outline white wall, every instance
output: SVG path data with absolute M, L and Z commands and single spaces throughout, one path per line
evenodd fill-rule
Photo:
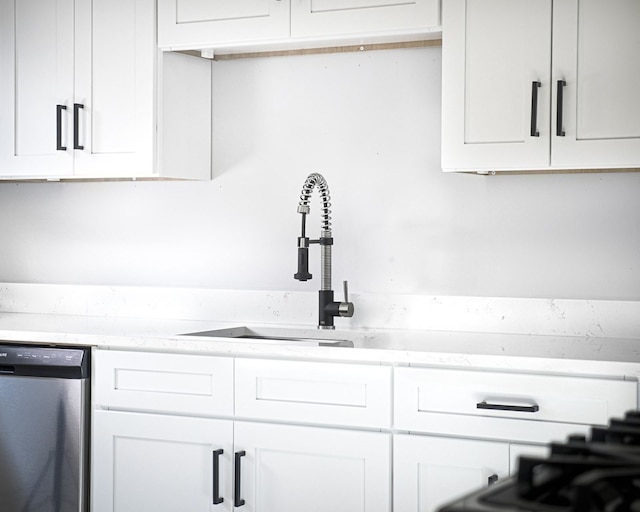
M 357 53 L 240 60 L 214 63 L 214 179 L 210 182 L 0 183 L 0 282 L 14 282 L 162 286 L 272 290 L 315 290 L 318 286 L 317 246 L 312 249 L 314 280 L 304 284 L 293 280 L 300 216 L 295 212 L 301 187 L 309 171 L 323 172 L 328 181 L 333 199 L 334 257 L 334 286 L 347 277 L 354 292 L 371 293 L 640 300 L 640 173 L 484 177 L 444 174 L 439 170 L 440 122 L 440 48 L 426 48 Z M 314 196 L 309 230 L 312 237 L 318 232 L 318 201 Z

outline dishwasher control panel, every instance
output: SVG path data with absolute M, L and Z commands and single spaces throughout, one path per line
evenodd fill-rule
M 88 374 L 90 349 L 85 347 L 60 347 L 0 344 L 0 375 L 44 376 L 68 378 L 83 378 Z

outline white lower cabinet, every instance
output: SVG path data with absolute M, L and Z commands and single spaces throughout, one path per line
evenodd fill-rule
M 93 512 L 139 512 L 143 511 L 166 512 L 186 511 L 195 512 L 232 510 L 233 422 L 228 420 L 160 415 L 98 410 L 94 412 L 92 451 L 92 485 L 91 496 Z M 213 507 L 214 481 L 218 482 L 220 495 L 226 498 L 219 506 Z M 214 466 L 217 450 L 223 450 L 218 459 L 219 475 L 214 475 Z
M 394 440 L 394 464 L 393 468 L 394 480 L 394 512 L 434 512 L 441 506 L 464 494 L 488 485 L 509 475 L 509 443 L 414 435 L 395 435 Z
M 393 512 L 435 512 L 443 505 L 515 473 L 520 456 L 545 456 L 548 452 L 547 442 L 564 441 L 569 434 L 587 433 L 592 425 L 605 425 L 611 416 L 622 415 L 625 411 L 636 407 L 638 396 L 637 382 L 627 380 L 491 371 L 471 369 L 400 367 L 394 369 L 394 428 L 412 433 L 393 435 Z
M 229 511 L 241 506 L 245 511 L 312 512 L 390 511 L 390 434 L 272 424 L 237 422 L 223 420 L 113 411 L 96 411 L 94 418 L 92 512 L 138 512 L 144 510 L 159 512 L 191 511 Z
M 546 456 L 550 441 L 564 441 L 568 434 L 586 433 L 592 425 L 605 425 L 611 417 L 637 407 L 638 383 L 630 380 L 439 368 L 399 367 L 365 364 L 244 358 L 110 350 L 93 351 L 92 512 L 187 511 L 229 512 L 237 508 L 249 512 L 436 512 L 440 506 L 515 473 L 520 456 Z
M 240 496 L 244 501 L 243 507 L 248 511 L 309 512 L 381 512 L 390 510 L 390 472 L 391 434 L 384 433 L 257 423 L 236 422 L 234 429 L 235 453 L 245 453 L 241 458 L 240 475 L 241 479 Z
M 225 512 L 240 507 L 244 511 L 311 512 L 389 512 L 391 508 L 391 453 L 390 412 L 391 368 L 368 365 L 246 359 L 200 355 L 94 350 L 92 458 L 92 512 L 201 512 Z M 281 417 L 274 416 L 277 409 L 283 413 Z
M 465 494 L 493 484 L 506 477 L 516 473 L 519 456 L 546 456 L 548 452 L 547 445 L 530 445 L 459 438 L 451 438 L 432 436 L 399 434 L 394 436 L 393 445 L 393 512 L 435 512 L 441 506 L 452 501 Z

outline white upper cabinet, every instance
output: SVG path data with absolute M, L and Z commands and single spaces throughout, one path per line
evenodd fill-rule
M 155 100 L 153 92 L 155 83 L 155 13 L 154 2 L 146 0 L 93 0 L 76 3 L 76 21 L 75 54 L 76 58 L 74 108 L 73 112 L 74 134 L 73 146 L 75 159 L 75 175 L 121 176 L 137 174 L 152 170 L 154 165 L 154 134 Z
M 634 87 L 640 79 L 640 30 L 640 4 L 633 0 L 602 2 L 598 0 L 569 0 L 553 3 L 549 0 L 445 0 L 443 8 L 443 73 L 442 166 L 444 170 L 469 170 L 473 171 L 640 167 L 640 98 Z
M 69 157 L 72 133 L 71 117 L 73 106 L 73 42 L 73 0 L 63 0 L 56 2 L 44 0 L 0 0 L 0 103 L 0 174 L 21 177 L 36 173 L 43 176 L 70 175 L 73 171 L 73 161 Z
M 160 47 L 192 47 L 197 48 L 214 46 L 219 43 L 264 40 L 289 37 L 289 0 L 245 0 L 240 2 L 236 0 L 158 0 L 158 42 Z
M 291 36 L 296 37 L 342 35 L 366 32 L 401 31 L 406 30 L 412 31 L 440 25 L 440 2 L 430 0 L 292 0 L 291 20 Z
M 235 0 L 158 0 L 158 36 L 160 49 L 184 49 L 251 50 L 321 46 L 330 43 L 353 42 L 353 37 L 380 37 L 379 41 L 401 40 L 422 38 L 440 25 L 440 0 L 246 0 L 242 2 Z
M 443 9 L 443 59 L 442 162 L 443 168 L 491 168 L 498 161 L 515 168 L 548 166 L 550 133 L 548 104 L 550 95 L 551 21 L 551 0 L 446 0 Z M 532 109 L 532 97 L 537 94 L 537 109 Z M 537 132 L 532 136 L 532 118 Z
M 175 68 L 174 59 L 159 59 L 156 43 L 156 9 L 154 0 L 18 0 L 0 0 L 0 172 L 2 179 L 21 179 L 169 177 L 206 179 L 210 177 L 210 141 L 187 154 L 180 167 L 168 168 L 157 157 L 160 150 L 175 162 L 176 146 L 160 149 L 158 140 L 183 141 L 187 138 L 183 133 L 198 129 L 210 134 L 210 62 L 194 62 L 180 69 L 181 76 L 170 80 L 162 73 Z M 183 107 L 190 114 L 191 124 L 178 126 L 171 122 Z M 164 109 L 167 91 L 174 95 L 171 105 Z M 194 104 L 198 105 L 199 115 L 193 116 Z
M 560 127 L 554 121 L 552 161 L 553 166 L 606 167 L 640 167 L 640 22 L 640 3 L 636 0 L 568 0 L 554 3 L 553 54 L 553 101 L 552 112 L 559 113 Z M 558 103 L 557 89 L 559 80 L 567 83 L 562 87 L 562 109 Z

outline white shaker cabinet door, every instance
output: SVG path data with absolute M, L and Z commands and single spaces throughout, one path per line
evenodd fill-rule
M 417 31 L 440 26 L 440 0 L 292 0 L 291 18 L 292 16 L 291 29 L 293 37 L 327 36 L 356 34 L 370 32 Z
M 640 21 L 640 3 L 636 0 L 565 0 L 554 3 L 553 56 L 553 131 L 552 162 L 553 166 L 590 167 L 640 167 Z M 562 95 L 562 105 L 557 100 Z
M 550 162 L 550 126 L 549 122 L 551 49 L 551 0 L 447 0 L 443 6 L 442 166 L 444 170 L 468 169 L 475 170 L 491 170 L 495 168 L 546 168 Z
M 241 508 L 249 512 L 266 511 L 289 512 L 351 512 L 355 511 L 378 512 L 390 512 L 390 435 L 382 433 L 255 423 L 236 422 L 234 431 L 235 453 L 238 458 L 240 482 L 238 499 L 245 500 Z
M 73 0 L 0 0 L 0 176 L 41 177 L 67 175 L 73 173 L 73 151 L 71 146 L 74 61 L 73 57 L 74 21 Z
M 466 494 L 481 489 L 509 475 L 509 443 L 412 435 L 394 435 L 394 501 L 393 512 L 436 512 L 441 506 Z
M 149 175 L 154 172 L 155 98 L 156 69 L 155 4 L 154 0 L 84 0 L 76 3 L 76 35 L 75 44 L 76 62 L 75 95 L 73 114 L 78 123 L 73 143 L 75 150 L 75 174 L 83 176 L 119 177 Z
M 108 411 L 95 411 L 93 421 L 92 454 L 92 512 L 174 512 L 178 511 L 201 512 L 228 512 L 233 510 L 232 488 L 233 456 L 233 425 L 232 421 Z M 224 499 L 218 504 L 214 504 L 215 498 Z M 217 481 L 218 489 L 213 488 Z
M 201 48 L 214 47 L 221 44 L 264 40 L 289 37 L 290 0 L 158 0 L 158 43 L 161 48 Z

